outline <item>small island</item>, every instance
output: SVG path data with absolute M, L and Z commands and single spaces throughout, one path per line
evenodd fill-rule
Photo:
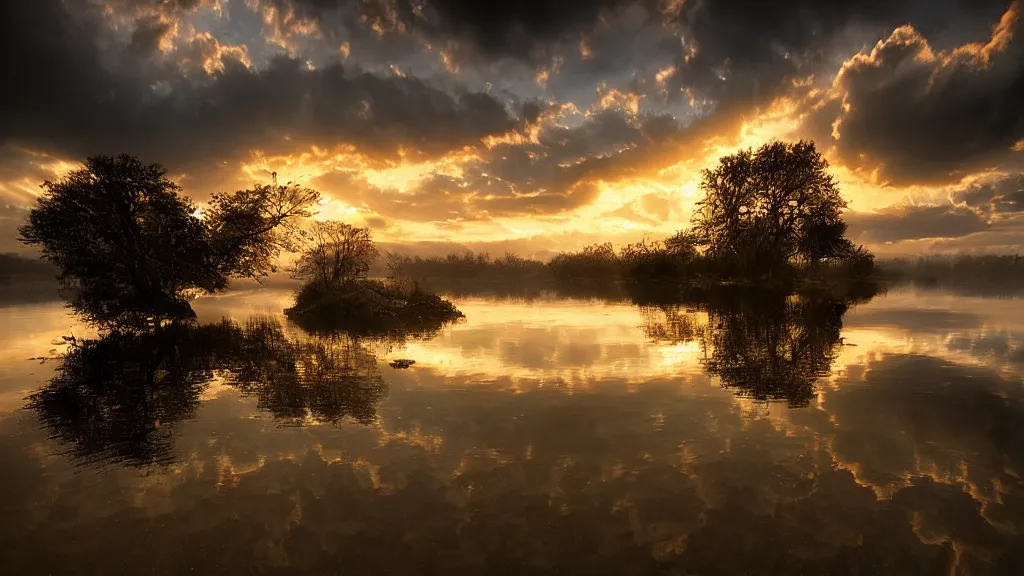
M 427 333 L 463 316 L 452 303 L 409 282 L 370 280 L 366 274 L 378 254 L 369 230 L 337 222 L 312 220 L 320 192 L 292 184 L 259 185 L 232 193 L 217 193 L 202 209 L 182 193 L 181 187 L 166 177 L 167 170 L 159 164 L 144 164 L 132 155 L 88 157 L 84 166 L 58 181 L 43 183 L 44 192 L 19 231 L 22 242 L 40 249 L 44 260 L 53 265 L 68 305 L 77 315 L 106 331 L 150 331 L 166 323 L 192 322 L 196 317 L 188 301 L 197 296 L 225 291 L 232 278 L 262 279 L 276 270 L 283 251 L 300 253 L 293 276 L 303 282 L 293 307 L 285 312 L 291 320 L 310 331 L 347 331 L 358 334 Z
M 302 234 L 305 244 L 292 276 L 303 282 L 296 294 L 294 306 L 284 311 L 285 315 L 302 328 L 312 332 L 343 329 L 355 333 L 428 332 L 465 316 L 451 302 L 420 288 L 418 284 L 394 279 L 385 281 L 367 278 L 367 273 L 379 254 L 369 229 L 333 221 L 316 221 Z

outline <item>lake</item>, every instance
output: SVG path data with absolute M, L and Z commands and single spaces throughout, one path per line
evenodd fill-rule
M 311 337 L 282 318 L 291 293 L 271 290 L 231 293 L 194 302 L 201 324 L 233 319 L 214 331 L 177 336 L 160 351 L 180 360 L 124 376 L 123 362 L 142 364 L 150 349 L 134 341 L 61 365 L 63 335 L 94 337 L 56 302 L 0 307 L 0 563 L 6 574 L 842 574 L 1024 574 L 1024 308 L 1020 300 L 957 296 L 946 292 L 896 289 L 849 307 L 784 299 L 762 303 L 724 301 L 714 306 L 637 306 L 595 300 L 454 298 L 467 319 L 433 333 L 379 340 L 341 335 Z

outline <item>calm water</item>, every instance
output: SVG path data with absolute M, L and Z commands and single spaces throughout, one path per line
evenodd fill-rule
M 127 360 L 102 354 L 56 372 L 61 360 L 27 360 L 62 354 L 61 335 L 90 336 L 55 303 L 0 308 L 0 561 L 4 574 L 528 574 L 1024 574 L 1024 308 L 1018 300 L 965 298 L 939 293 L 896 291 L 845 310 L 790 302 L 716 310 L 553 300 L 522 302 L 457 299 L 468 319 L 431 337 L 383 342 L 347 337 L 309 337 L 279 317 L 290 298 L 286 292 L 243 293 L 201 300 L 195 306 L 202 323 L 232 318 L 237 324 L 168 345 L 184 361 L 116 379 L 110 364 Z M 409 369 L 390 367 L 394 359 L 416 360 Z M 194 351 L 228 340 L 214 355 Z M 150 352 L 128 346 L 129 361 Z M 50 391 L 43 401 L 26 399 L 40 389 Z

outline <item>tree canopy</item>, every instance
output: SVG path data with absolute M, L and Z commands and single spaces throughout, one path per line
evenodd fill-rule
M 706 256 L 737 266 L 740 273 L 758 272 L 797 262 L 814 264 L 829 259 L 847 258 L 857 252 L 850 240 L 845 237 L 846 225 L 841 216 L 846 205 L 835 179 L 827 171 L 828 164 L 812 142 L 787 143 L 775 141 L 766 144 L 754 151 L 749 149 L 721 158 L 717 166 L 703 171 L 700 188 L 706 195 L 693 215 L 691 235 L 696 244 L 704 249 Z
M 130 155 L 88 157 L 84 166 L 58 181 L 44 181 L 42 196 L 19 231 L 21 242 L 41 248 L 43 258 L 57 266 L 73 309 L 88 320 L 104 325 L 140 324 L 155 319 L 192 316 L 187 298 L 194 293 L 210 293 L 225 289 L 230 277 L 262 277 L 274 269 L 274 260 L 282 248 L 288 247 L 293 227 L 319 199 L 318 192 L 292 185 L 258 185 L 248 190 L 214 195 L 207 209 L 201 212 L 159 164 L 145 164 Z
M 318 221 L 313 223 L 309 231 L 303 231 L 301 235 L 306 242 L 292 276 L 321 290 L 335 289 L 346 283 L 365 277 L 379 253 L 372 239 L 372 231 L 368 228 L 361 228 L 335 221 Z

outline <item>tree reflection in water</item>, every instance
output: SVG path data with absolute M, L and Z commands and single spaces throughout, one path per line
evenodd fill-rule
M 386 385 L 377 365 L 377 354 L 384 353 L 408 336 L 397 333 L 354 336 L 347 332 L 290 333 L 276 319 L 255 318 L 242 325 L 230 320 L 208 325 L 169 324 L 148 332 L 114 331 L 98 339 L 83 342 L 67 354 L 49 384 L 30 398 L 29 407 L 35 410 L 50 436 L 66 447 L 70 456 L 82 464 L 116 463 L 139 466 L 173 462 L 176 424 L 195 415 L 202 393 L 215 381 L 227 384 L 256 399 L 259 408 L 268 412 L 281 424 L 339 423 L 347 418 L 366 425 L 376 420 L 376 406 L 386 393 Z M 416 335 L 428 335 L 440 330 L 440 326 L 416 329 Z
M 275 319 L 257 318 L 241 324 L 228 320 L 209 325 L 171 324 L 146 332 L 116 331 L 71 349 L 47 387 L 32 396 L 29 406 L 37 411 L 50 436 L 63 444 L 78 462 L 141 465 L 172 462 L 176 424 L 195 415 L 202 394 L 213 382 L 224 383 L 257 400 L 257 405 L 281 424 L 338 423 L 348 419 L 367 425 L 376 419 L 377 405 L 386 393 L 386 384 L 378 368 L 377 356 L 410 338 L 427 339 L 436 335 L 444 325 L 414 326 L 403 332 L 374 333 L 358 330 L 308 332 L 283 326 Z M 814 397 L 816 380 L 827 375 L 838 353 L 843 314 L 856 299 L 806 291 L 796 294 L 718 287 L 713 290 L 660 291 L 631 296 L 645 317 L 644 332 L 647 338 L 670 343 L 699 342 L 704 370 L 736 393 L 763 401 L 783 400 L 794 406 L 804 406 Z M 870 290 L 859 299 L 871 297 Z
M 786 293 L 738 288 L 718 288 L 713 291 L 693 291 L 682 294 L 669 303 L 642 305 L 645 335 L 650 339 L 674 343 L 699 342 L 703 352 L 701 362 L 706 373 L 720 379 L 723 385 L 741 395 L 764 401 L 785 401 L 792 406 L 806 406 L 815 395 L 815 382 L 828 374 L 841 346 L 842 317 L 851 304 L 868 299 L 873 295 L 873 290 L 860 290 L 857 295 L 836 296 L 820 292 Z

